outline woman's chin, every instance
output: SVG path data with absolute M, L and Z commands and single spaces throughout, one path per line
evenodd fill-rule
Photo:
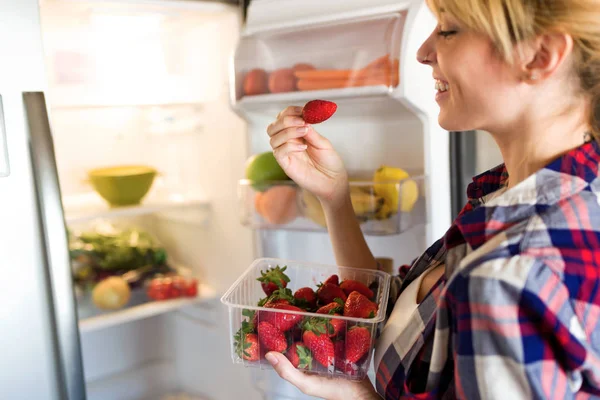
M 476 129 L 472 125 L 455 117 L 448 115 L 442 110 L 441 110 L 438 116 L 438 122 L 441 128 L 447 131 L 469 131 Z

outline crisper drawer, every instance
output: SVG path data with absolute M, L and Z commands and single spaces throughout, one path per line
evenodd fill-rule
M 399 75 L 399 60 L 402 35 L 406 13 L 396 13 L 348 21 L 308 26 L 285 30 L 264 32 L 241 38 L 234 60 L 236 98 L 302 91 L 309 91 L 363 87 L 368 86 L 397 87 L 401 79 Z

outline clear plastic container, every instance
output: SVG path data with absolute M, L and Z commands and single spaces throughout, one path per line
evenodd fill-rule
M 357 380 L 363 379 L 368 373 L 376 337 L 385 317 L 389 292 L 390 275 L 380 271 L 307 263 L 278 259 L 257 259 L 224 295 L 220 301 L 229 307 L 231 343 L 231 352 L 234 363 L 262 369 L 271 369 L 270 364 L 263 358 L 267 351 L 262 335 L 257 333 L 256 327 L 262 327 L 261 323 L 279 321 L 291 321 L 293 326 L 282 329 L 281 333 L 285 338 L 283 353 L 289 358 L 296 346 L 304 346 L 302 350 L 308 352 L 309 358 L 305 359 L 306 365 L 299 364 L 297 368 L 313 374 Z M 341 285 L 344 280 L 353 280 L 363 283 L 373 292 L 372 300 L 378 307 L 372 318 L 361 318 L 302 311 L 262 307 L 257 306 L 258 302 L 266 296 L 257 278 L 261 277 L 261 272 L 277 266 L 286 267 L 284 273 L 291 279 L 287 286 L 294 294 L 299 288 L 309 287 L 316 291 L 317 285 L 336 273 Z M 306 335 L 307 322 L 326 328 L 317 336 L 328 336 L 334 351 L 316 354 L 306 342 L 315 339 Z M 252 338 L 248 338 L 243 352 L 238 344 L 240 335 L 236 336 L 242 328 L 246 329 L 243 334 L 257 334 Z M 353 347 L 362 345 L 366 345 L 367 350 L 357 353 Z M 248 344 L 255 339 L 256 345 Z M 319 303 L 313 310 L 321 306 Z
M 365 18 L 261 32 L 242 37 L 234 58 L 235 99 L 239 100 L 243 97 L 251 97 L 270 94 L 379 86 L 390 88 L 398 86 L 400 79 L 399 55 L 406 13 L 396 13 Z
M 427 222 L 426 203 L 426 178 L 422 176 L 415 176 L 403 180 L 375 181 L 363 180 L 350 182 L 352 202 L 356 216 L 361 225 L 364 234 L 376 236 L 399 234 L 413 227 Z M 292 181 L 272 181 L 260 184 L 249 180 L 240 180 L 238 190 L 240 205 L 240 220 L 243 225 L 256 229 L 271 229 L 321 232 L 327 229 L 324 213 L 319 200 L 309 192 L 299 187 Z

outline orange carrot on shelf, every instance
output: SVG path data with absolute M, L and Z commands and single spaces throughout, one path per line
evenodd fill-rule
M 380 85 L 389 85 L 391 81 L 389 76 L 378 76 L 374 77 L 359 79 L 334 79 L 326 80 L 322 79 L 316 80 L 302 79 L 297 81 L 297 87 L 299 91 L 321 90 L 351 87 L 371 86 Z

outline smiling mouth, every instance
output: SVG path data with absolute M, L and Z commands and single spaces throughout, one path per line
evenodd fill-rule
M 435 89 L 440 92 L 445 92 L 449 90 L 449 84 L 440 80 L 436 80 L 435 83 Z

